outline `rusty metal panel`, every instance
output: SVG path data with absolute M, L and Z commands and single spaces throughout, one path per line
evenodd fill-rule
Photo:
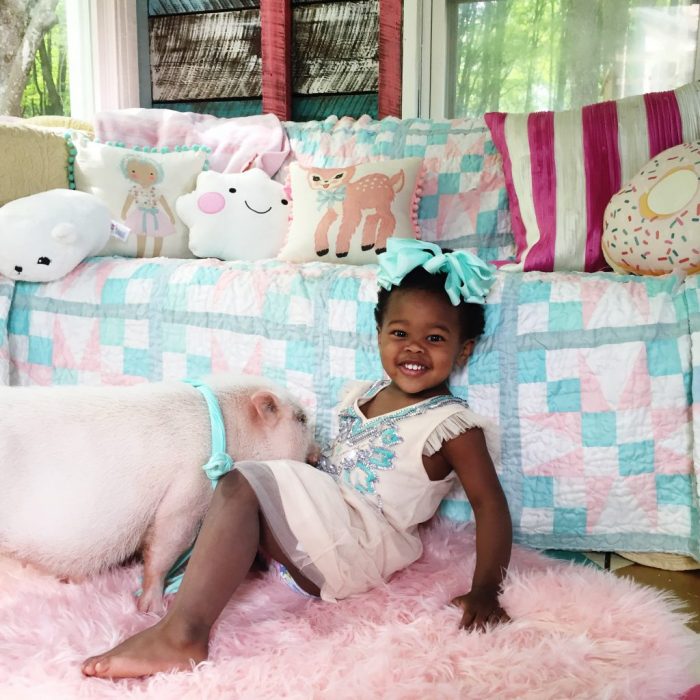
M 239 10 L 227 12 L 152 17 L 149 21 L 151 72 L 154 102 L 202 100 L 262 96 L 261 33 L 259 10 Z
M 328 94 L 362 92 L 376 92 L 378 88 L 379 60 L 379 0 L 337 0 L 318 4 L 297 4 L 293 10 L 292 48 L 293 56 L 293 92 L 300 94 Z

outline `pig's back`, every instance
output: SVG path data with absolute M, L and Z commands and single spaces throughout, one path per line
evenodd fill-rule
M 194 488 L 208 487 L 205 476 L 196 468 L 207 460 L 209 427 L 208 411 L 196 392 L 179 382 L 119 387 L 0 387 L 0 548 L 28 559 L 40 559 L 52 571 L 58 565 L 45 559 L 54 557 L 57 562 L 73 561 L 72 571 L 88 562 L 100 562 L 100 567 L 122 560 L 138 546 L 160 500 L 174 478 L 192 478 Z

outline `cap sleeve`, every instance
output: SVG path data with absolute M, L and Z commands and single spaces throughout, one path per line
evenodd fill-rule
M 477 427 L 481 428 L 485 428 L 489 422 L 487 418 L 476 413 L 468 408 L 464 407 L 449 416 L 439 424 L 427 438 L 423 448 L 423 454 L 426 456 L 431 456 L 440 450 L 443 443 L 456 437 L 467 430 Z

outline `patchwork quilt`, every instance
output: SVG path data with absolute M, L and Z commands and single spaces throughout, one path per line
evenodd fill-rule
M 454 377 L 453 390 L 493 422 L 486 434 L 511 507 L 517 541 L 544 548 L 678 552 L 700 558 L 698 521 L 696 396 L 700 395 L 700 289 L 697 278 L 634 278 L 605 274 L 500 273 L 488 301 L 486 331 L 466 369 Z M 328 442 L 335 429 L 333 407 L 348 380 L 381 378 L 373 316 L 376 295 L 375 266 L 346 266 L 317 262 L 298 265 L 274 261 L 250 263 L 203 260 L 94 258 L 54 283 L 0 283 L 0 381 L 12 384 L 120 384 L 183 378 L 230 370 L 263 374 L 289 387 L 316 418 L 318 440 Z M 470 520 L 471 510 L 461 490 L 456 488 L 442 504 L 443 515 L 459 520 Z

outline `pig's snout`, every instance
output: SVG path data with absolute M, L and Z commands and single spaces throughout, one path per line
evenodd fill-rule
M 315 466 L 318 462 L 321 456 L 321 449 L 319 445 L 311 441 L 307 455 L 306 460 L 308 464 Z

